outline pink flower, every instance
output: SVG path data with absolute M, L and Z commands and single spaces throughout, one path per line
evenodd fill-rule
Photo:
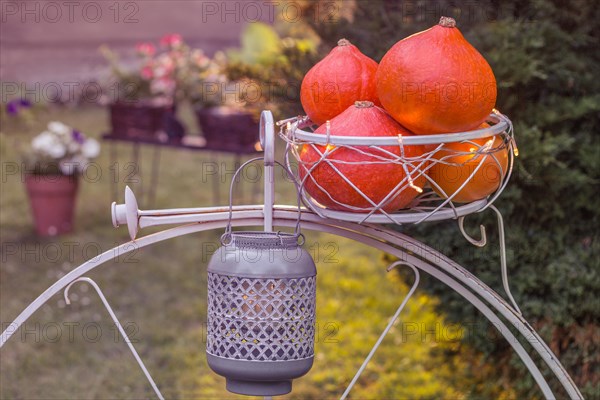
M 166 34 L 160 41 L 161 46 L 169 47 L 174 48 L 181 46 L 183 44 L 183 40 L 181 35 L 177 34 Z
M 191 57 L 196 66 L 203 68 L 207 67 L 209 65 L 210 59 L 204 55 L 202 51 L 200 50 L 194 50 L 191 55 Z
M 138 54 L 143 56 L 146 57 L 151 57 L 156 53 L 156 49 L 153 44 L 149 43 L 141 43 L 136 46 L 136 50 Z
M 172 74 L 175 68 L 174 61 L 170 58 L 168 54 L 161 54 L 156 60 L 154 67 L 154 76 L 159 78 L 168 76 Z
M 142 78 L 146 80 L 149 80 L 153 78 L 154 74 L 152 67 L 149 65 L 147 65 L 142 68 L 140 73 Z
M 159 78 L 151 81 L 151 92 L 155 94 L 172 95 L 175 90 L 176 85 L 175 81 L 169 78 Z

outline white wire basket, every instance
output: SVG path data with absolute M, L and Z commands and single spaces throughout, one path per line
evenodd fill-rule
M 401 136 L 360 136 L 360 132 L 331 133 L 329 124 L 326 125 L 326 133 L 315 133 L 308 117 L 301 116 L 279 121 L 280 136 L 286 143 L 285 162 L 300 188 L 303 203 L 321 217 L 355 222 L 409 224 L 456 218 L 483 210 L 492 204 L 504 190 L 511 176 L 515 157 L 518 153 L 511 120 L 494 109 L 487 120 L 488 126 L 471 131 L 445 134 Z

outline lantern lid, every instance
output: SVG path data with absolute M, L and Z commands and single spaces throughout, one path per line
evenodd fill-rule
M 227 233 L 222 237 L 222 243 L 225 245 L 233 245 L 239 248 L 250 248 L 279 249 L 292 249 L 301 246 L 304 242 L 304 235 L 294 233 L 294 234 L 283 232 L 242 231 Z
M 316 267 L 311 255 L 301 247 L 304 240 L 304 236 L 294 233 L 250 231 L 228 232 L 222 237 L 222 246 L 214 253 L 208 265 L 208 272 L 231 276 L 261 278 L 302 278 L 316 275 Z

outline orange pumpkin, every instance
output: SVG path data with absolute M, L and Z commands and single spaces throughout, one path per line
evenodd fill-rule
M 371 101 L 380 106 L 376 93 L 375 76 L 378 66 L 376 62 L 362 53 L 358 48 L 345 39 L 341 39 L 336 47 L 322 60 L 310 69 L 302 81 L 300 97 L 302 105 L 306 113 L 314 123 L 320 125 L 340 114 L 356 101 L 363 100 Z
M 377 93 L 384 108 L 397 121 L 415 134 L 430 134 L 467 131 L 475 128 L 483 123 L 494 107 L 497 93 L 496 82 L 492 69 L 480 53 L 465 40 L 452 18 L 442 17 L 438 25 L 408 37 L 395 44 L 385 55 L 381 61 L 376 76 Z
M 342 147 L 337 148 L 333 145 L 319 146 L 304 145 L 300 153 L 299 172 L 301 179 L 305 179 L 310 169 L 310 176 L 306 178 L 304 186 L 307 191 L 317 202 L 330 209 L 355 212 L 364 212 L 374 207 L 370 200 L 377 205 L 404 180 L 400 189 L 383 205 L 382 209 L 391 212 L 406 207 L 417 195 L 419 191 L 410 186 L 402 165 L 391 163 L 396 158 L 384 151 L 400 155 L 399 146 L 383 146 L 379 148 L 372 148 L 368 146 Z M 413 135 L 390 117 L 382 108 L 374 106 L 372 102 L 358 102 L 330 121 L 330 135 L 349 136 L 411 136 Z M 426 181 L 425 176 L 417 171 L 416 164 L 408 163 L 407 167 L 414 186 L 422 188 Z M 416 157 L 422 155 L 424 151 L 421 146 L 404 146 L 405 157 Z M 322 125 L 314 132 L 326 135 L 326 125 Z M 342 174 L 367 197 L 363 196 L 344 179 Z M 320 161 L 326 152 L 325 160 Z
M 452 202 L 464 203 L 482 199 L 488 196 L 497 190 L 506 174 L 508 166 L 508 149 L 500 136 L 472 140 L 463 143 L 457 142 L 445 144 L 442 148 L 433 155 L 434 162 L 428 172 L 429 177 L 442 189 L 440 191 L 434 184 L 430 185 L 440 196 L 446 198 L 455 194 L 452 198 Z M 466 182 L 465 186 L 459 191 L 458 190 Z M 482 127 L 490 126 L 485 123 Z

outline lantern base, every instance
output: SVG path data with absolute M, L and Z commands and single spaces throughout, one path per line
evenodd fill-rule
M 222 357 L 216 356 L 207 352 L 206 355 L 208 364 L 213 371 L 226 378 L 226 386 L 228 391 L 238 394 L 257 396 L 274 396 L 288 394 L 292 388 L 292 379 L 299 378 L 309 371 L 313 363 L 314 357 L 312 356 L 304 359 L 283 361 L 254 361 L 229 359 Z
M 292 380 L 282 381 L 266 381 L 262 382 L 256 381 L 246 381 L 230 379 L 226 379 L 226 389 L 233 393 L 252 396 L 273 396 L 284 395 L 290 393 L 292 388 Z

